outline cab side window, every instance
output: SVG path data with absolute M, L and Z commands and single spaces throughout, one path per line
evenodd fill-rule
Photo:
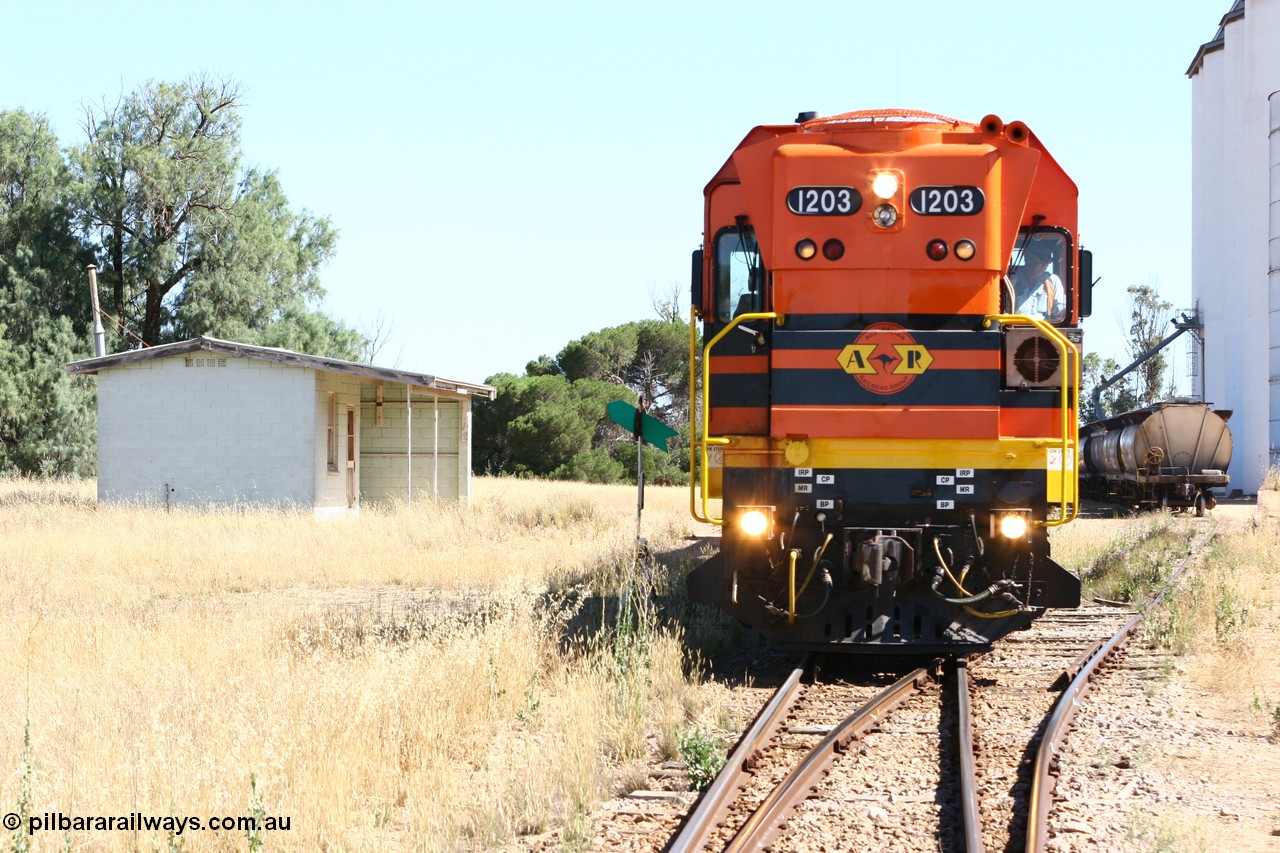
M 1011 289 L 1013 313 L 1056 323 L 1065 322 L 1070 302 L 1071 271 L 1069 246 L 1065 233 L 1044 229 L 1037 231 L 1025 231 L 1020 235 L 1013 254 L 1006 279 Z
M 715 247 L 715 302 L 716 318 L 721 321 L 727 321 L 743 313 L 758 311 L 763 309 L 763 286 L 764 278 L 759 251 L 754 233 L 748 228 L 735 227 L 723 231 L 717 235 Z

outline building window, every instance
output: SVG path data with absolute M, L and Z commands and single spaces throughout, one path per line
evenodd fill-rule
M 329 471 L 338 472 L 337 459 L 337 415 L 336 392 L 327 392 L 327 463 Z

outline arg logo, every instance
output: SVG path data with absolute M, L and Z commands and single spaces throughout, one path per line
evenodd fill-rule
M 924 346 L 917 343 L 904 328 L 893 323 L 882 322 L 870 325 L 850 344 L 845 347 L 837 357 L 838 364 L 865 389 L 875 394 L 888 395 L 901 392 L 932 364 L 933 358 Z

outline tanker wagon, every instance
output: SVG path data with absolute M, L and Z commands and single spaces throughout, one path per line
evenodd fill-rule
M 1134 505 L 1141 509 L 1165 507 L 1179 511 L 1194 507 L 1197 517 L 1217 505 L 1213 489 L 1224 489 L 1230 483 L 1226 471 L 1231 460 L 1232 437 L 1227 423 L 1231 410 L 1216 410 L 1202 402 L 1184 399 L 1173 399 L 1090 423 L 1081 428 L 1081 490 L 1086 497 L 1107 502 Z

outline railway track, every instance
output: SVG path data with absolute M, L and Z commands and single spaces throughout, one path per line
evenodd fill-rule
M 1058 757 L 1075 715 L 1095 680 L 1104 670 L 1115 667 L 1130 641 L 1137 635 L 1143 616 L 1137 612 L 1105 643 L 1086 654 L 1070 682 L 1064 690 L 1046 723 L 1036 756 L 1029 798 L 1026 842 L 1025 849 L 1030 853 L 1041 853 L 1047 849 L 1050 836 Z M 1165 594 L 1180 578 L 1195 558 L 1214 538 L 1218 526 L 1214 523 L 1194 537 L 1185 556 L 1179 563 L 1161 589 L 1145 607 L 1144 612 L 1159 603 Z
M 724 769 L 666 849 L 673 851 L 716 850 L 754 850 L 776 842 L 783 822 L 825 778 L 834 764 L 872 731 L 883 730 L 889 714 L 902 705 L 912 706 L 920 695 L 936 690 L 936 666 L 918 668 L 886 685 L 888 678 L 878 674 L 863 675 L 854 681 L 839 679 L 829 682 L 813 677 L 814 661 L 810 657 L 796 666 L 731 754 Z M 936 719 L 931 728 L 936 735 Z
M 1131 608 L 1095 604 L 1073 611 L 1050 614 L 1036 621 L 1031 630 L 1009 637 L 989 653 L 970 661 L 974 718 L 978 808 L 982 819 L 982 848 L 994 851 L 1042 849 L 1027 843 L 1043 834 L 1028 827 L 1028 820 L 1035 817 L 1036 803 L 1045 808 L 1053 802 L 1047 780 L 1036 774 L 1043 736 L 1060 700 L 1067 696 L 1066 688 L 1137 615 Z
M 1095 606 L 1080 611 L 1051 615 L 988 654 L 942 666 L 938 662 L 909 672 L 887 688 L 869 680 L 805 684 L 813 662 L 798 665 L 744 736 L 723 771 L 664 849 L 671 851 L 809 850 L 832 846 L 875 849 L 1014 850 L 1046 834 L 1025 825 L 1034 800 L 1047 805 L 1053 800 L 1035 761 L 1041 732 L 1064 688 L 1136 614 L 1128 608 Z
M 1142 621 L 1138 611 L 1125 605 L 1094 603 L 1072 611 L 1051 612 L 983 655 L 898 673 L 854 672 L 809 658 L 796 664 L 757 716 L 711 787 L 685 814 L 686 802 L 675 796 L 637 811 L 635 826 L 604 840 L 606 849 L 686 851 L 856 849 L 1043 851 L 1068 816 L 1054 815 L 1056 763 L 1073 718 L 1094 678 L 1117 662 Z M 1212 526 L 1192 542 L 1175 578 L 1212 537 Z

